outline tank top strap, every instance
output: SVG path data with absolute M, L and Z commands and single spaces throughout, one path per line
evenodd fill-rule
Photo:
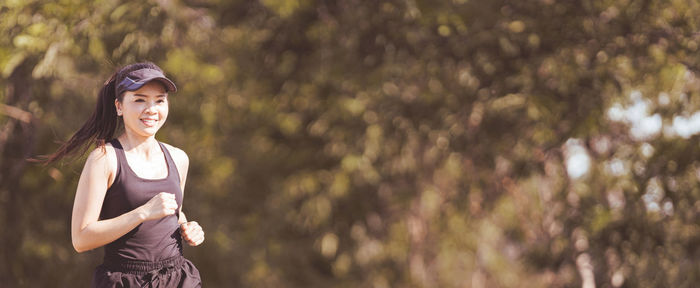
M 175 163 L 171 156 L 171 155 L 166 147 L 162 142 L 158 141 L 159 144 L 165 156 L 168 167 L 169 178 L 174 177 L 176 177 L 173 179 L 176 179 L 178 184 L 182 182 L 181 181 L 176 164 Z
M 125 170 L 126 167 L 122 166 L 127 163 L 125 153 L 123 149 L 123 147 L 117 138 L 112 139 L 108 142 L 111 143 L 115 151 L 116 156 L 117 160 L 117 175 L 118 175 L 122 174 L 120 172 Z M 116 177 L 115 180 L 116 182 Z

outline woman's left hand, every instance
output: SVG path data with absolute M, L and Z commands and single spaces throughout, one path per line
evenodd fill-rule
M 191 222 L 182 223 L 180 226 L 180 232 L 184 240 L 191 246 L 197 246 L 201 244 L 204 240 L 204 233 L 201 226 L 195 221 L 189 221 Z

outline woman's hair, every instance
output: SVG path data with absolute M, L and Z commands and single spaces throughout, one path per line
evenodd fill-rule
M 115 98 L 120 102 L 123 100 L 123 93 L 116 96 L 116 83 L 121 83 L 130 72 L 146 68 L 154 69 L 163 72 L 158 66 L 150 62 L 143 62 L 128 65 L 122 68 L 111 76 L 104 84 L 99 93 L 95 109 L 90 117 L 76 133 L 66 142 L 52 154 L 42 157 L 39 161 L 48 164 L 59 160 L 68 155 L 75 154 L 79 149 L 81 155 L 85 153 L 90 144 L 94 143 L 99 147 L 104 147 L 105 143 L 113 139 L 118 128 L 123 120 L 117 114 L 115 104 Z

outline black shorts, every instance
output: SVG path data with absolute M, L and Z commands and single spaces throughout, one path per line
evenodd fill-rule
M 201 278 L 198 270 L 190 261 L 181 256 L 176 256 L 164 260 L 155 262 L 143 261 L 120 261 L 117 263 L 112 263 L 108 261 L 97 267 L 94 274 L 91 287 L 101 288 L 108 287 L 152 287 L 165 288 L 176 287 L 180 288 L 201 287 Z

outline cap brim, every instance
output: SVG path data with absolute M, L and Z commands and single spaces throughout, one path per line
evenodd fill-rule
M 116 89 L 118 94 L 127 91 L 134 91 L 139 89 L 147 83 L 153 81 L 157 81 L 163 84 L 167 92 L 176 92 L 177 88 L 173 81 L 169 79 L 160 71 L 154 69 L 150 69 L 146 68 L 146 69 L 137 70 L 132 72 L 127 76 L 118 84 Z
M 155 77 L 151 78 L 147 78 L 142 80 L 138 82 L 139 86 L 135 89 L 139 89 L 144 85 L 149 82 L 153 81 L 157 81 L 164 85 L 165 89 L 166 87 L 166 92 L 177 92 L 177 88 L 175 84 L 172 81 L 165 77 Z

